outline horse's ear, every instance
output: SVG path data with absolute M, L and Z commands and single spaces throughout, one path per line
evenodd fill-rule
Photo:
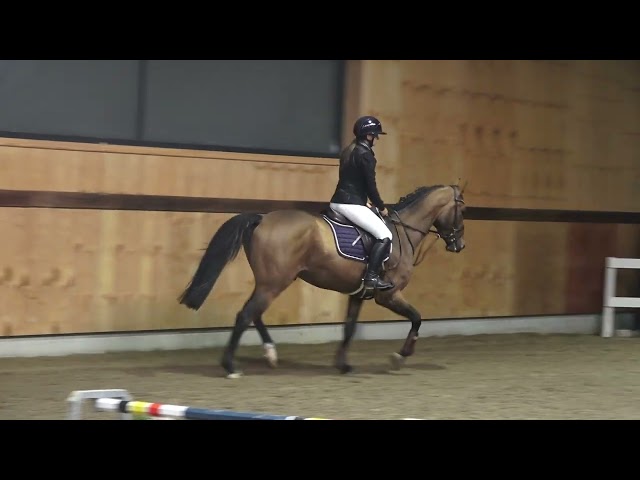
M 460 187 L 461 178 L 459 176 L 457 180 L 456 184 L 454 185 L 460 188 L 460 193 L 461 195 L 464 191 L 468 183 L 468 180 L 465 180 L 465 181 L 461 188 Z

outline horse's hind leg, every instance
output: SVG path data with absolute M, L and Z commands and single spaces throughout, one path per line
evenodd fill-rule
M 414 352 L 416 343 L 418 339 L 419 331 L 422 322 L 420 313 L 410 304 L 405 300 L 400 291 L 396 291 L 391 294 L 385 292 L 381 295 L 377 296 L 375 301 L 380 305 L 387 308 L 391 311 L 404 317 L 411 321 L 411 327 L 407 337 L 400 351 L 401 352 L 394 352 L 391 357 L 392 366 L 398 370 L 405 362 L 407 357 L 411 356 Z
M 265 288 L 256 287 L 256 288 L 241 310 L 237 313 L 235 324 L 228 343 L 223 355 L 221 363 L 229 378 L 236 378 L 242 374 L 235 369 L 234 362 L 234 357 L 242 336 L 245 331 L 252 322 L 256 322 L 266 310 L 276 297 L 281 293 L 283 289 Z
M 242 334 L 253 321 L 267 350 L 267 359 L 273 363 L 275 351 L 269 348 L 274 344 L 261 317 L 278 295 L 291 285 L 308 259 L 306 257 L 313 248 L 308 242 L 313 236 L 315 221 L 304 212 L 280 211 L 282 212 L 272 212 L 264 217 L 261 223 L 255 230 L 250 242 L 246 242 L 244 246 L 248 261 L 253 272 L 256 286 L 253 293 L 237 316 L 234 328 L 222 359 L 222 365 L 230 377 L 238 376 L 234 364 L 234 356 Z M 279 226 L 277 222 L 284 222 Z
M 277 359 L 278 361 L 277 352 L 275 347 L 275 343 L 271 337 L 263 321 L 260 314 L 254 321 L 255 327 L 261 338 L 263 345 L 265 351 L 264 356 L 270 366 L 274 368 L 277 366 Z

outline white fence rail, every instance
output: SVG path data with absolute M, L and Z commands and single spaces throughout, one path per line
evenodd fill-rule
M 604 280 L 603 305 L 601 335 L 603 337 L 611 337 L 615 335 L 615 308 L 640 308 L 640 298 L 634 297 L 620 297 L 616 296 L 617 274 L 617 269 L 640 269 L 640 259 L 628 258 L 606 257 Z

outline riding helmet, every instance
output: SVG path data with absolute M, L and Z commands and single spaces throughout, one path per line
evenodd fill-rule
M 376 139 L 380 135 L 386 135 L 386 132 L 383 131 L 381 123 L 378 119 L 372 116 L 362 116 L 356 120 L 353 128 L 353 132 L 356 138 L 362 138 L 367 136 L 365 135 L 373 135 Z

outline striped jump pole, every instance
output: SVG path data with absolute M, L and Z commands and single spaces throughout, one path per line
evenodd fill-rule
M 137 415 L 145 415 L 157 420 L 169 420 L 173 419 L 192 420 L 337 420 L 317 417 L 307 417 L 292 415 L 283 415 L 248 412 L 242 412 L 223 409 L 209 409 L 177 405 L 139 401 L 135 401 L 127 390 L 119 389 L 104 389 L 102 390 L 82 390 L 71 392 L 67 399 L 69 406 L 67 418 L 71 420 L 80 420 L 82 416 L 82 402 L 88 400 L 92 402 L 95 410 L 99 411 L 119 413 L 121 419 L 132 419 Z M 401 420 L 422 420 L 424 419 L 408 417 Z
M 118 412 L 122 414 L 144 414 L 153 417 L 159 417 L 189 420 L 328 420 L 323 418 L 268 414 L 248 412 L 242 412 L 220 409 L 208 409 L 184 406 L 138 401 L 115 398 L 99 398 L 95 400 L 94 408 L 99 411 L 103 411 Z

